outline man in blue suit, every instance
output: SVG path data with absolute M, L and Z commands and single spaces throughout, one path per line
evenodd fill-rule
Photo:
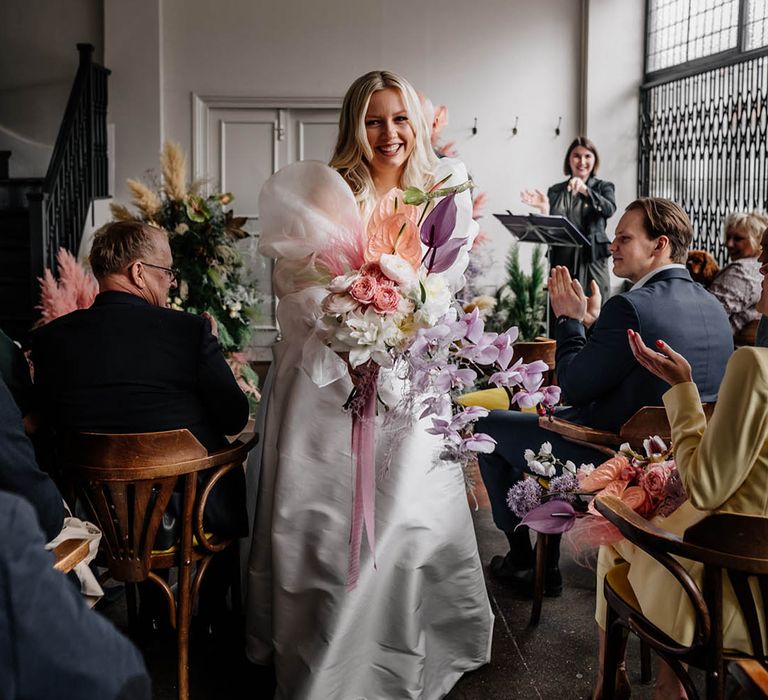
M 571 279 L 567 269 L 555 266 L 549 280 L 550 301 L 556 318 L 556 370 L 566 408 L 558 410 L 558 417 L 591 427 L 618 432 L 620 426 L 642 406 L 659 404 L 668 386 L 639 365 L 633 357 L 627 338 L 628 328 L 637 331 L 649 346 L 662 338 L 690 361 L 702 401 L 714 401 L 728 360 L 734 348 L 728 319 L 720 303 L 699 285 L 693 282 L 684 264 L 693 233 L 689 218 L 677 204 L 661 198 L 642 198 L 630 203 L 618 224 L 611 250 L 615 274 L 634 283 L 629 291 L 610 298 L 601 311 L 599 293 L 593 284 L 591 297 L 587 298 L 578 281 Z M 524 526 L 514 531 L 520 520 L 506 506 L 506 491 L 524 475 L 524 451 L 551 442 L 553 452 L 561 461 L 572 460 L 575 464 L 604 461 L 602 453 L 577 445 L 538 427 L 537 416 L 511 411 L 495 411 L 477 424 L 477 431 L 490 434 L 499 442 L 493 454 L 479 456 L 481 471 L 491 502 L 495 524 L 506 533 L 511 549 L 505 557 L 497 556 L 491 561 L 490 570 L 493 576 L 525 592 L 530 591 L 533 559 L 528 530 Z M 563 587 L 557 565 L 560 547 L 552 546 L 545 588 L 548 595 L 558 595 Z

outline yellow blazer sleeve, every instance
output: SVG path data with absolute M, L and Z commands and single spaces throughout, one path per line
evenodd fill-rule
M 704 415 L 696 386 L 692 383 L 677 384 L 664 394 L 663 399 L 670 423 L 676 463 L 690 500 L 695 507 L 701 510 L 714 510 L 721 506 L 741 487 L 759 456 L 768 432 L 768 350 L 750 347 L 737 350 L 729 361 L 720 389 L 717 404 L 708 426 Z

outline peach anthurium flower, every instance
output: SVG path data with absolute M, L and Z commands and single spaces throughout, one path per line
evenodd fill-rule
M 600 493 L 600 495 L 608 495 L 615 496 L 624 500 L 624 494 L 627 489 L 627 482 L 618 480 L 616 481 L 611 481 L 607 483 Z M 594 498 L 592 499 L 588 506 L 588 512 L 599 517 L 604 517 L 596 510 Z
M 621 480 L 622 474 L 625 468 L 629 466 L 629 460 L 622 454 L 618 454 L 600 465 L 593 471 L 579 481 L 579 490 L 587 493 L 591 493 L 603 489 L 609 484 L 616 481 Z
M 366 262 L 377 262 L 383 254 L 397 254 L 408 262 L 415 270 L 420 266 L 422 252 L 418 228 L 419 211 L 416 206 L 403 204 L 403 191 L 394 188 L 385 195 L 372 212 L 367 225 L 368 241 L 365 257 Z
M 366 262 L 376 262 L 385 254 L 396 254 L 411 265 L 416 271 L 421 263 L 422 250 L 418 227 L 416 223 L 403 214 L 398 213 L 385 218 L 376 225 L 372 227 L 373 219 L 368 229 L 368 241 L 365 256 Z

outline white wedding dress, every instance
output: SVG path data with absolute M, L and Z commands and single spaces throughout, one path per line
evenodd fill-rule
M 441 439 L 425 432 L 430 420 L 414 421 L 410 429 L 388 434 L 377 417 L 377 473 L 375 500 L 375 567 L 367 542 L 363 543 L 357 587 L 346 591 L 353 492 L 350 415 L 342 409 L 353 386 L 344 366 L 330 350 L 307 343 L 325 293 L 322 287 L 303 284 L 306 257 L 336 225 L 350 225 L 358 215 L 352 194 L 336 173 L 315 163 L 297 174 L 321 180 L 314 187 L 288 182 L 278 173 L 262 194 L 262 251 L 278 259 L 274 277 L 282 339 L 274 347 L 271 391 L 266 399 L 260 481 L 247 578 L 247 655 L 253 663 L 275 663 L 278 688 L 276 697 L 282 700 L 436 700 L 445 696 L 463 673 L 489 662 L 493 622 L 460 465 L 436 460 Z M 402 381 L 383 370 L 378 393 L 388 406 L 396 404 L 402 392 Z M 458 196 L 459 214 L 456 235 L 474 237 L 469 194 Z M 444 159 L 439 168 L 456 170 L 455 185 L 467 178 L 462 165 Z M 317 192 L 327 186 L 335 193 L 319 204 Z M 456 271 L 460 277 L 468 258 L 463 254 Z M 382 469 L 387 451 L 392 449 L 388 470 Z

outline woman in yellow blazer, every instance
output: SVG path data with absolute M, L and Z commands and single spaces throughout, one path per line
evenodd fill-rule
M 639 334 L 629 330 L 629 342 L 639 363 L 672 385 L 663 398 L 670 425 L 676 463 L 689 499 L 669 516 L 655 521 L 660 527 L 679 535 L 714 510 L 768 516 L 768 349 L 747 347 L 737 350 L 729 361 L 720 389 L 715 411 L 707 425 L 696 386 L 692 383 L 690 366 L 684 358 L 659 339 L 656 352 L 645 345 Z M 611 547 L 602 546 L 598 557 L 596 619 L 601 630 L 601 670 L 602 666 L 606 604 L 603 595 L 603 579 L 608 570 L 620 560 L 630 561 L 629 581 L 645 615 L 658 627 L 683 644 L 691 643 L 694 627 L 692 607 L 682 589 L 669 572 L 651 557 L 623 540 Z M 744 620 L 735 603 L 732 591 L 728 585 L 724 596 L 724 642 L 727 647 L 747 651 L 751 649 Z M 682 687 L 670 668 L 659 661 L 654 699 L 685 697 Z M 760 271 L 763 276 L 761 296 L 757 306 L 761 313 L 768 313 L 768 232 L 766 228 L 761 242 Z M 689 562 L 688 570 L 701 583 L 702 565 Z M 599 698 L 602 678 L 600 670 L 595 697 Z

